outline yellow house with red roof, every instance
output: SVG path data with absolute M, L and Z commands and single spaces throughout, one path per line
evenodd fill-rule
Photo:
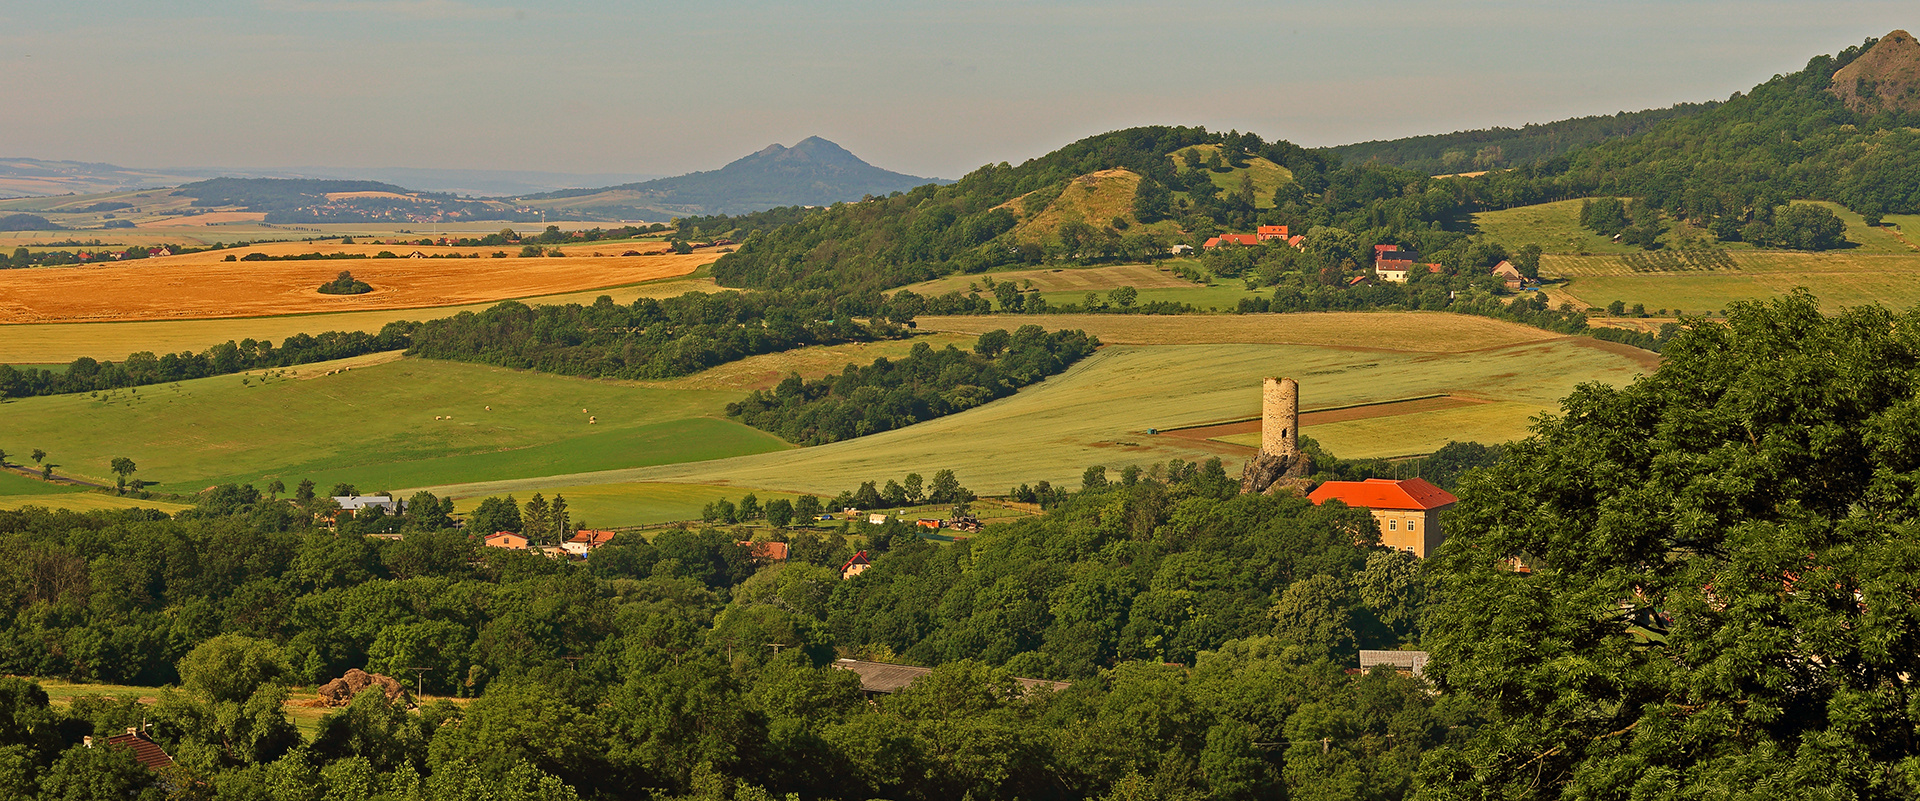
M 1397 480 L 1373 478 L 1362 481 L 1328 481 L 1307 496 L 1315 505 L 1337 500 L 1351 507 L 1368 509 L 1378 524 L 1383 545 L 1424 558 L 1438 549 L 1445 538 L 1440 515 L 1459 500 L 1450 493 L 1420 478 Z

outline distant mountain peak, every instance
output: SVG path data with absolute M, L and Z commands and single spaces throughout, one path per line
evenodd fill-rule
M 1905 30 L 1894 30 L 1845 67 L 1834 74 L 1829 90 L 1855 112 L 1870 114 L 1883 110 L 1920 111 L 1920 43 Z

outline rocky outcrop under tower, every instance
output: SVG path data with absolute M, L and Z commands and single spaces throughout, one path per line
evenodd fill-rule
M 1260 450 L 1243 466 L 1241 492 L 1269 494 L 1290 493 L 1303 494 L 1311 487 L 1306 479 L 1311 467 L 1310 460 L 1297 445 L 1299 383 L 1294 379 L 1268 377 L 1263 383 L 1262 445 Z

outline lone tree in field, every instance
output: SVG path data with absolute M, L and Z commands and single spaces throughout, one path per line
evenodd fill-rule
M 343 270 L 338 275 L 335 280 L 321 285 L 318 289 L 321 294 L 344 295 L 364 294 L 371 292 L 373 288 L 368 284 L 353 278 L 350 271 Z
M 122 495 L 126 490 L 128 479 L 138 469 L 131 458 L 123 457 L 116 457 L 110 461 L 110 470 L 117 475 L 117 489 Z
M 1436 600 L 1421 623 L 1432 658 L 1425 675 L 1486 718 L 1473 735 L 1425 755 L 1419 781 L 1442 798 L 1912 797 L 1920 750 L 1920 716 L 1912 681 L 1920 672 L 1920 570 L 1920 315 L 1863 306 L 1824 316 L 1811 296 L 1801 292 L 1771 302 L 1734 304 L 1723 324 L 1693 323 L 1666 344 L 1658 371 L 1623 388 L 1583 384 L 1494 466 L 1465 475 L 1441 554 L 1429 568 Z
M 36 464 L 41 463 L 47 455 L 45 451 L 36 447 L 30 452 L 30 456 Z

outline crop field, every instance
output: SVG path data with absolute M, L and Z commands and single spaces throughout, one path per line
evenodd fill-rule
M 1557 338 L 1514 325 L 1525 337 L 1492 321 L 1433 314 L 1435 325 L 1462 320 L 1450 341 L 1407 346 L 1409 326 L 1428 315 L 1345 315 L 1348 330 L 1327 326 L 1337 344 L 1365 339 L 1364 331 L 1386 334 L 1371 348 L 1271 342 L 1285 338 L 1305 339 L 1298 331 L 1211 332 L 1216 340 L 1266 338 L 1270 344 L 1119 345 L 1106 347 L 1066 372 L 983 407 L 901 429 L 816 447 L 699 463 L 436 488 L 462 497 L 592 484 L 664 481 L 833 494 L 860 483 L 949 468 L 975 492 L 999 494 L 1014 485 L 1044 480 L 1076 486 L 1085 466 L 1119 467 L 1221 456 L 1235 473 L 1249 451 L 1241 446 L 1146 433 L 1149 428 L 1166 429 L 1258 415 L 1261 377 L 1286 374 L 1302 380 L 1302 406 L 1322 407 L 1444 393 L 1490 402 L 1431 412 L 1443 423 L 1472 424 L 1471 431 L 1423 430 L 1433 448 L 1447 441 L 1523 431 L 1528 417 L 1551 408 L 1578 384 L 1593 380 L 1620 386 L 1649 371 L 1649 355 L 1582 337 Z M 1390 456 L 1410 452 L 1403 434 L 1368 435 L 1370 430 L 1405 431 L 1407 416 L 1326 424 L 1329 448 L 1341 455 L 1339 444 L 1366 451 L 1368 436 L 1401 442 Z M 1177 318 L 1179 328 L 1134 332 L 1132 339 L 1194 339 L 1194 318 Z M 1002 327 L 1016 318 L 977 319 L 975 326 Z M 1077 327 L 1066 320 L 1050 320 L 1049 326 Z M 1338 426 L 1353 426 L 1353 435 L 1336 433 Z M 1444 416 L 1478 412 L 1482 418 Z
M 687 275 L 718 257 L 712 250 L 692 254 L 649 257 L 457 259 L 374 259 L 267 262 L 224 262 L 211 253 L 155 258 L 131 264 L 35 268 L 0 271 L 0 323 L 36 323 L 221 318 L 451 306 L 584 290 Z M 345 269 L 375 288 L 365 295 L 321 295 L 316 288 Z M 287 244 L 268 247 L 298 253 L 304 246 Z
M 1311 345 L 1328 347 L 1427 352 L 1458 352 L 1553 339 L 1560 335 L 1522 325 L 1478 317 L 1440 312 L 1316 312 L 1312 313 L 1226 315 L 1211 316 L 1094 314 L 1027 316 L 953 316 L 916 318 L 920 329 L 977 335 L 996 328 L 1010 328 L 1030 322 L 1051 329 L 1081 329 L 1100 338 L 1104 344 L 1155 345 L 1221 344 Z M 1425 335 L 1418 341 L 1410 341 L 1413 330 Z M 1413 392 L 1386 397 L 1404 397 Z
M 529 477 L 710 459 L 790 448 L 774 436 L 719 418 L 725 404 L 743 396 L 741 392 L 653 388 L 442 361 L 406 359 L 302 379 L 287 374 L 226 376 L 109 392 L 29 398 L 0 403 L 0 446 L 12 454 L 42 447 L 61 474 L 110 483 L 109 460 L 123 455 L 137 462 L 137 477 L 172 492 L 194 492 L 219 483 L 282 480 L 290 487 L 306 477 L 326 488 L 343 481 L 367 491 L 463 481 Z
M 977 292 L 990 299 L 993 293 L 985 281 L 990 280 L 996 283 L 1009 282 L 1023 289 L 1032 288 L 1044 293 L 1083 293 L 1087 291 L 1105 292 L 1123 286 L 1132 286 L 1139 290 L 1170 288 L 1198 288 L 1196 284 L 1164 269 L 1142 264 L 1098 267 L 1021 270 L 969 275 L 954 275 L 903 287 L 920 295 L 938 295 L 957 291 L 962 293 Z
M 69 492 L 55 494 L 33 495 L 0 495 L 0 510 L 17 510 L 31 506 L 82 512 L 137 508 L 155 509 L 171 514 L 192 508 L 191 504 L 157 500 L 146 500 L 89 492 Z
M 1526 437 L 1531 416 L 1554 410 L 1521 400 L 1466 404 L 1399 414 L 1384 414 L 1344 420 L 1317 421 L 1307 414 L 1302 414 L 1301 433 L 1314 439 L 1330 452 L 1345 458 L 1388 458 L 1432 453 L 1450 441 L 1492 443 L 1512 441 Z M 1217 441 L 1243 446 L 1250 452 L 1259 448 L 1261 434 L 1257 431 L 1217 437 Z
M 317 334 L 326 331 L 376 331 L 393 321 L 437 319 L 490 308 L 495 302 L 471 304 L 428 308 L 221 319 L 88 323 L 53 323 L 0 326 L 0 363 L 16 365 L 64 364 L 82 356 L 118 362 L 134 351 L 160 352 L 199 351 L 216 344 L 250 338 L 278 342 L 298 333 Z M 677 277 L 616 287 L 516 299 L 529 305 L 578 303 L 585 306 L 604 294 L 625 305 L 640 297 L 671 297 L 695 291 L 723 291 L 706 277 Z
M 645 386 L 672 389 L 729 390 L 771 389 L 792 373 L 798 373 L 806 380 L 840 373 L 847 364 L 865 366 L 880 358 L 898 359 L 906 357 L 917 344 L 924 342 L 937 350 L 951 345 L 963 349 L 970 349 L 977 337 L 965 334 L 925 333 L 910 339 L 807 347 L 785 352 L 757 355 L 715 367 L 694 375 L 663 381 L 639 382 Z
M 1650 310 L 1665 308 L 1695 314 L 1724 309 L 1734 301 L 1762 300 L 1788 293 L 1799 286 L 1809 289 L 1829 308 L 1877 303 L 1901 310 L 1920 302 L 1920 254 L 1905 255 L 1848 251 L 1817 253 L 1745 250 L 1725 252 L 1735 269 L 1646 272 L 1618 256 L 1542 256 L 1542 273 L 1570 279 L 1560 290 L 1586 306 L 1603 307 L 1615 300 L 1643 304 Z

